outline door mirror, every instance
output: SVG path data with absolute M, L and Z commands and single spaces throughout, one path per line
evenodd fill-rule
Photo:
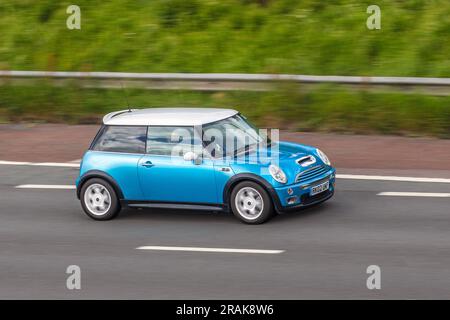
M 185 161 L 192 161 L 196 164 L 200 164 L 201 162 L 201 158 L 195 153 L 191 151 L 189 151 L 185 153 L 183 157 Z

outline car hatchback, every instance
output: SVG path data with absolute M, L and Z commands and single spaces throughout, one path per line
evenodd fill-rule
M 276 213 L 290 211 L 322 202 L 334 196 L 335 171 L 326 155 L 317 148 L 300 144 L 270 140 L 263 130 L 257 130 L 237 111 L 229 109 L 199 108 L 151 108 L 153 109 L 126 110 L 110 113 L 103 118 L 103 124 L 81 162 L 79 176 L 76 181 L 77 195 L 86 214 L 96 220 L 108 220 L 114 218 L 123 207 L 165 208 L 222 211 L 230 211 L 243 222 L 251 224 L 263 223 Z

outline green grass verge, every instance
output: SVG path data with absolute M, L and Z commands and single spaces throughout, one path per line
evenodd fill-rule
M 90 0 L 65 1 L 45 0 L 1 0 L 0 5 L 0 69 L 39 70 L 157 72 L 220 72 L 322 74 L 341 75 L 450 77 L 450 2 L 446 0 L 379 0 L 375 2 L 381 9 L 381 30 L 367 30 L 367 8 L 374 1 L 358 0 L 338 0 L 334 1 L 312 0 L 138 0 L 134 1 L 124 0 L 94 1 Z M 67 6 L 77 4 L 81 10 L 81 30 L 68 30 L 66 26 Z
M 324 1 L 314 0 L 163 0 L 143 1 L 112 0 L 108 1 L 1 0 L 0 5 L 0 69 L 21 70 L 158 72 L 201 72 L 274 73 L 385 76 L 413 76 L 450 77 L 450 2 L 446 0 L 380 0 L 375 3 L 381 7 L 381 30 L 368 30 L 366 26 L 367 8 L 373 1 L 349 0 Z M 226 92 L 206 93 L 179 91 L 159 91 L 129 90 L 133 106 L 205 106 L 236 107 L 262 126 L 307 130 L 418 135 L 450 137 L 450 98 L 394 93 L 376 93 L 349 91 L 331 85 L 303 92 L 289 85 L 273 92 Z M 41 121 L 79 123 L 97 121 L 102 114 L 126 105 L 121 90 L 80 89 L 75 84 L 62 88 L 51 87 L 43 81 L 42 85 L 18 86 L 0 86 L 0 121 Z M 77 4 L 81 9 L 81 30 L 67 30 L 67 6 Z
M 213 92 L 167 91 L 128 89 L 129 100 L 133 107 L 175 107 L 184 106 L 225 107 L 238 109 L 261 127 L 272 127 L 295 130 L 372 134 L 373 133 L 430 136 L 445 138 L 450 138 L 450 97 L 439 97 L 417 94 L 385 93 L 376 93 L 346 90 L 336 86 L 328 85 L 303 92 L 289 85 L 272 92 Z M 10 121 L 32 121 L 78 123 L 98 123 L 102 115 L 108 112 L 125 108 L 126 100 L 122 91 L 115 89 L 84 89 L 72 84 L 61 89 L 42 82 L 39 86 L 0 86 L 0 118 Z

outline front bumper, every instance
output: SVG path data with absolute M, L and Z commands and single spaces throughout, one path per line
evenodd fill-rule
M 273 188 L 272 194 L 275 206 L 277 212 L 281 212 L 292 211 L 304 207 L 316 204 L 327 200 L 333 196 L 335 190 L 336 170 L 330 167 L 330 169 L 322 175 L 313 179 L 313 180 L 281 187 Z M 312 196 L 310 194 L 311 188 L 327 181 L 329 181 L 329 189 L 327 190 Z

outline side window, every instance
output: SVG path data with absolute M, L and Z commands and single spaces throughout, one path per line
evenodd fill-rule
M 157 155 L 176 156 L 180 156 L 189 151 L 193 151 L 194 139 L 194 134 L 193 127 L 161 127 L 152 126 L 148 127 L 147 146 L 147 153 Z
M 131 153 L 138 153 L 142 154 L 145 153 L 146 133 L 147 128 L 140 126 L 106 126 L 101 135 L 97 140 L 92 148 L 93 150 L 100 151 Z

